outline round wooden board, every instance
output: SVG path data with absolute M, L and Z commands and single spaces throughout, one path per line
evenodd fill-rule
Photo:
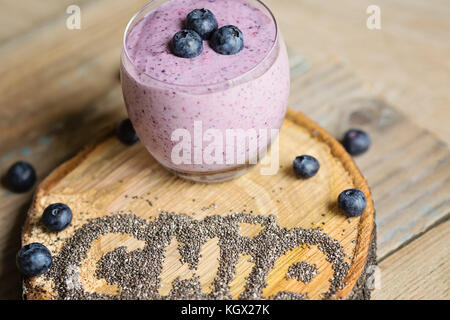
M 278 298 L 340 299 L 368 297 L 355 291 L 365 289 L 365 268 L 369 254 L 374 255 L 374 209 L 370 191 L 362 175 L 351 158 L 337 141 L 324 130 L 300 113 L 288 109 L 286 120 L 280 133 L 279 148 L 280 169 L 276 175 L 260 175 L 261 163 L 245 175 L 233 181 L 215 185 L 197 184 L 179 179 L 160 167 L 140 143 L 130 147 L 124 146 L 112 135 L 92 145 L 54 171 L 39 187 L 25 223 L 22 240 L 23 245 L 39 241 L 49 248 L 54 258 L 50 273 L 24 280 L 23 295 L 25 299 L 96 299 L 255 298 L 269 299 Z M 59 233 L 48 233 L 39 221 L 45 207 L 54 202 L 64 202 L 72 208 L 74 216 L 71 226 Z M 361 217 L 349 219 L 338 209 L 336 200 L 340 192 L 349 188 L 360 188 L 367 197 L 367 208 Z M 292 159 L 301 154 L 314 155 L 322 165 L 317 176 L 307 180 L 297 179 L 292 170 Z M 203 233 L 207 229 L 209 238 L 201 242 L 189 241 L 189 234 Z M 240 249 L 233 243 L 246 243 L 246 249 Z M 210 221 L 221 221 L 221 227 Z M 296 276 L 306 274 L 308 279 Z

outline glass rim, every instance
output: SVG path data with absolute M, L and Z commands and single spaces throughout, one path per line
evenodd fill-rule
M 275 37 L 274 41 L 272 45 L 262 60 L 253 67 L 244 73 L 233 78 L 218 82 L 214 83 L 200 84 L 196 85 L 182 84 L 171 83 L 164 81 L 158 79 L 144 71 L 139 68 L 132 60 L 129 55 L 128 50 L 126 45 L 127 37 L 131 29 L 132 25 L 139 16 L 151 5 L 158 0 L 151 0 L 142 8 L 135 13 L 130 20 L 127 25 L 124 32 L 122 43 L 123 51 L 127 60 L 132 66 L 138 70 L 144 75 L 152 80 L 162 84 L 166 86 L 171 86 L 189 88 L 189 87 L 194 88 L 203 87 L 218 86 L 235 82 L 244 78 L 255 71 L 262 64 L 271 56 L 278 43 L 279 39 L 279 31 L 277 21 L 274 15 L 268 6 L 261 0 L 253 0 L 261 5 L 269 14 L 269 18 L 271 18 L 274 24 L 275 28 Z

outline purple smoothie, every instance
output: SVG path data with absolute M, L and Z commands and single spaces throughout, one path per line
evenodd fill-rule
M 284 119 L 289 94 L 290 82 L 288 59 L 285 45 L 282 37 L 278 34 L 274 19 L 259 7 L 253 5 L 256 1 L 236 0 L 172 0 L 163 3 L 136 23 L 126 37 L 121 69 L 123 93 L 129 116 L 142 142 L 157 161 L 169 168 L 178 172 L 200 173 L 215 172 L 231 169 L 234 165 L 220 164 L 174 164 L 171 157 L 173 147 L 179 142 L 170 139 L 174 130 L 184 128 L 194 136 L 194 121 L 201 121 L 203 130 L 216 129 L 224 134 L 226 129 L 279 129 Z M 231 56 L 221 55 L 212 50 L 207 41 L 203 42 L 204 50 L 198 57 L 191 59 L 180 58 L 171 53 L 170 46 L 171 39 L 176 32 L 184 28 L 185 18 L 193 9 L 207 8 L 215 14 L 220 27 L 226 25 L 235 25 L 243 32 L 245 48 L 240 52 Z M 254 157 L 254 154 L 246 154 L 247 159 Z

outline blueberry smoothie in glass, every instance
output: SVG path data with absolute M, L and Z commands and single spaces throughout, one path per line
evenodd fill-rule
M 285 116 L 290 86 L 289 63 L 285 44 L 278 30 L 275 19 L 267 7 L 257 0 L 156 0 L 151 2 L 134 16 L 126 29 L 121 60 L 121 77 L 124 98 L 129 116 L 140 139 L 152 156 L 162 165 L 185 179 L 204 182 L 218 182 L 227 180 L 244 173 L 267 148 L 273 139 L 269 132 L 280 128 Z M 230 132 L 253 132 L 257 134 L 232 142 L 227 138 Z M 268 135 L 260 134 L 266 130 Z

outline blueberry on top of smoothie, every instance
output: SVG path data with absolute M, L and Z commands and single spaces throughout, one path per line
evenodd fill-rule
M 48 248 L 43 245 L 39 243 L 31 243 L 21 248 L 16 257 L 16 263 L 18 268 L 23 275 L 30 277 L 37 276 L 47 272 L 50 267 L 52 263 L 52 256 Z
M 7 172 L 6 177 L 6 183 L 7 187 L 11 189 L 12 191 L 20 193 L 29 191 L 32 188 L 36 181 L 36 173 L 32 165 L 26 162 L 18 161 L 11 166 Z
M 215 16 L 210 10 L 206 9 L 196 9 L 188 14 L 186 22 L 186 28 L 195 31 L 201 36 L 203 40 L 208 40 L 211 36 L 214 31 L 218 29 L 218 23 Z
M 241 51 L 244 47 L 244 43 L 243 34 L 241 30 L 235 26 L 229 25 L 221 28 L 215 31 L 211 37 L 210 44 L 213 50 L 220 54 L 225 55 L 232 55 L 236 54 Z
M 300 178 L 310 178 L 314 176 L 318 171 L 320 167 L 320 165 L 317 159 L 311 156 L 307 155 L 301 155 L 303 156 L 296 157 L 293 163 L 293 168 L 296 175 Z
M 369 148 L 371 144 L 371 140 L 368 134 L 361 130 L 356 129 L 352 129 L 347 131 L 342 142 L 343 145 L 349 154 L 354 155 L 359 155 L 366 152 Z
M 355 217 L 360 216 L 364 211 L 366 207 L 366 198 L 363 192 L 358 189 L 349 189 L 344 191 L 340 194 L 338 198 L 338 202 L 339 208 L 345 212 L 348 216 Z
M 130 119 L 124 119 L 120 124 L 117 129 L 116 134 L 119 140 L 123 143 L 127 145 L 132 145 L 138 141 L 139 139 L 131 122 Z
M 203 41 L 201 36 L 196 32 L 192 30 L 185 29 L 180 31 L 175 34 L 172 40 L 172 50 L 175 55 L 182 58 L 193 58 L 199 56 L 203 49 Z
M 72 219 L 72 212 L 70 208 L 66 205 L 61 203 L 55 203 L 50 205 L 45 209 L 43 213 L 42 220 L 43 224 L 51 231 L 59 232 L 65 229 L 71 223 Z

